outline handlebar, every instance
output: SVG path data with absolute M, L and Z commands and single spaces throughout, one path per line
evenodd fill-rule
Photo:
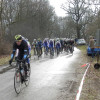
M 25 65 L 26 59 L 25 60 L 21 60 L 17 59 L 16 62 L 20 63 L 24 63 Z

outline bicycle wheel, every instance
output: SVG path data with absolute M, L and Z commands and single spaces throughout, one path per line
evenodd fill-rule
M 29 84 L 30 80 L 31 68 L 28 67 L 27 73 L 27 77 L 25 82 L 26 88 Z
M 21 79 L 21 74 L 19 70 L 18 69 L 15 73 L 14 80 L 14 88 L 16 93 L 19 94 L 21 91 L 22 80 Z
M 47 49 L 46 48 L 44 49 L 45 55 L 48 55 Z
M 50 58 L 54 57 L 53 56 L 52 49 L 50 47 Z
M 73 56 L 73 49 L 74 48 L 70 47 L 70 52 Z
M 39 49 L 37 49 L 37 55 L 39 61 Z
M 59 49 L 57 49 L 57 57 L 59 54 Z

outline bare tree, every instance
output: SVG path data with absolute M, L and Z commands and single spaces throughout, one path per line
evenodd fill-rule
M 82 28 L 80 24 L 81 20 L 83 19 L 86 12 L 88 8 L 88 7 L 85 2 L 85 0 L 69 0 L 68 3 L 69 1 L 69 6 L 67 4 L 63 5 L 62 4 L 62 9 L 64 9 L 67 13 L 68 14 L 70 15 L 76 24 L 76 29 L 77 37 L 80 38 L 81 38 L 81 28 Z M 68 6 L 68 8 L 66 7 Z

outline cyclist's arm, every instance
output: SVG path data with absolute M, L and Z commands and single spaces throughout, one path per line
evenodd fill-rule
M 13 50 L 11 55 L 11 59 L 13 59 L 15 55 L 17 47 L 15 42 L 13 45 Z
M 27 42 L 24 42 L 24 59 L 26 59 L 29 54 L 29 51 Z

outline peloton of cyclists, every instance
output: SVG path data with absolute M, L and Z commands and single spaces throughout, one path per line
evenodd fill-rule
M 32 45 L 33 46 L 34 54 L 37 55 L 39 50 L 40 55 L 42 55 L 44 50 L 44 54 L 48 55 L 48 54 L 52 55 L 51 54 L 55 55 L 53 54 L 57 53 L 57 55 L 61 52 L 62 54 L 63 51 L 67 52 L 71 52 L 73 50 L 74 52 L 74 40 L 73 39 L 63 38 L 59 39 L 59 38 L 52 39 L 46 38 L 45 38 L 42 43 L 42 40 L 38 39 L 39 40 L 34 39 Z

